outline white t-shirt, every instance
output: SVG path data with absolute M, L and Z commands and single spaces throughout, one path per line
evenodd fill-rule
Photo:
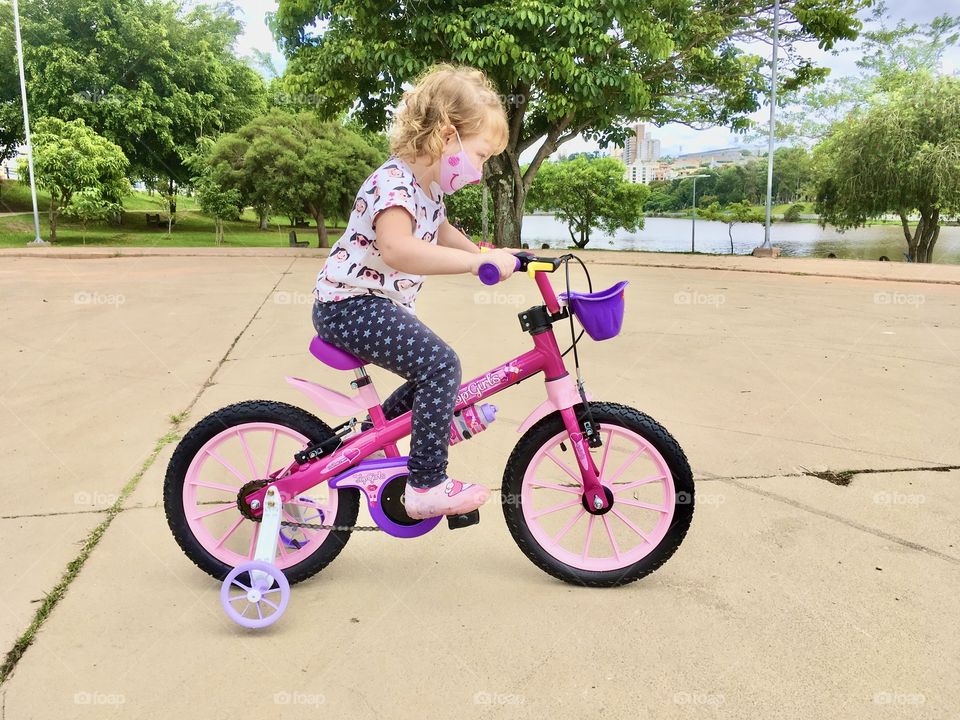
M 437 183 L 432 183 L 429 191 L 421 188 L 408 164 L 396 156 L 392 156 L 366 179 L 358 192 L 346 230 L 332 247 L 323 267 L 318 274 L 314 295 L 321 302 L 331 302 L 350 297 L 369 294 L 389 298 L 414 315 L 415 302 L 425 276 L 399 272 L 385 263 L 376 244 L 375 220 L 378 214 L 389 207 L 404 207 L 415 221 L 414 237 L 433 244 L 437 243 L 437 230 L 446 218 L 442 191 Z

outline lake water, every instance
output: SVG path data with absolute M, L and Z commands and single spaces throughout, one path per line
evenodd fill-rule
M 906 242 L 900 225 L 876 225 L 840 233 L 830 227 L 823 229 L 813 223 L 779 223 L 771 225 L 771 241 L 787 256 L 825 257 L 832 252 L 839 258 L 876 259 L 885 254 L 891 261 L 905 261 Z M 646 218 L 644 230 L 636 233 L 619 231 L 612 236 L 599 230 L 593 233 L 586 249 L 630 250 L 669 252 L 691 252 L 691 219 Z M 532 249 L 538 249 L 547 242 L 551 248 L 566 249 L 572 246 L 566 225 L 547 215 L 529 215 L 524 217 L 521 240 Z M 730 244 L 726 224 L 698 219 L 696 223 L 696 252 L 730 254 Z M 960 263 L 960 226 L 942 227 L 934 253 L 934 263 Z M 733 227 L 734 254 L 750 254 L 764 239 L 764 226 L 738 224 Z

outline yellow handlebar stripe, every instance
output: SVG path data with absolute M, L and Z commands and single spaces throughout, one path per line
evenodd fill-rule
M 546 271 L 551 272 L 553 269 L 553 265 L 549 263 L 540 261 L 533 261 L 528 263 L 527 270 L 530 276 L 534 277 L 536 271 Z

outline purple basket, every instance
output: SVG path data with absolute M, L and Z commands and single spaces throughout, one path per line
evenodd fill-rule
M 596 341 L 609 339 L 618 335 L 621 330 L 624 312 L 624 289 L 629 281 L 621 281 L 607 290 L 590 293 L 571 292 L 571 293 L 561 292 L 558 297 L 566 302 L 589 336 Z

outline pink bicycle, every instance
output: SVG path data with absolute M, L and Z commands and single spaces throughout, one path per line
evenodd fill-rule
M 405 514 L 403 496 L 408 468 L 395 443 L 411 433 L 411 412 L 387 420 L 364 361 L 314 336 L 309 349 L 315 358 L 336 369 L 355 372 L 350 396 L 298 377 L 285 378 L 324 410 L 347 421 L 334 428 L 299 407 L 266 400 L 239 402 L 207 415 L 182 438 L 168 466 L 164 488 L 165 515 L 178 544 L 199 567 L 222 582 L 221 600 L 228 615 L 247 627 L 264 627 L 281 616 L 289 598 L 289 586 L 317 574 L 340 553 L 354 530 L 379 530 L 398 538 L 420 537 L 438 525 L 440 517 L 417 521 Z M 495 407 L 481 402 L 543 371 L 547 398 L 519 426 L 521 437 L 507 460 L 501 487 L 501 506 L 510 532 L 522 552 L 540 569 L 568 583 L 594 587 L 614 587 L 634 581 L 659 568 L 679 547 L 692 520 L 695 488 L 687 459 L 675 439 L 651 417 L 622 403 L 593 401 L 584 388 L 576 346 L 584 331 L 595 341 L 616 337 L 622 325 L 626 280 L 600 292 L 570 292 L 569 261 L 579 261 L 593 290 L 586 267 L 574 254 L 550 258 L 521 253 L 516 266 L 533 276 L 545 302 L 518 313 L 521 328 L 532 336 L 534 348 L 461 385 L 450 432 L 452 443 L 482 431 L 494 417 Z M 572 345 L 561 354 L 552 324 L 569 317 Z M 448 517 L 449 528 L 460 528 L 479 522 L 479 511 Z M 564 265 L 567 291 L 557 296 L 547 276 Z M 361 496 L 376 526 L 356 527 Z M 500 279 L 495 265 L 483 265 L 479 278 L 489 286 Z M 567 372 L 563 357 L 573 348 L 577 381 Z M 358 415 L 368 414 L 373 428 L 357 432 Z M 380 449 L 387 457 L 366 459 Z M 573 316 L 583 327 L 576 335 Z

